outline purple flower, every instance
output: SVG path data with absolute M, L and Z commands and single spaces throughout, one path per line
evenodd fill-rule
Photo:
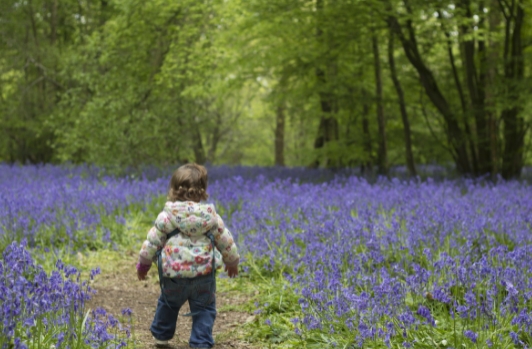
M 101 272 L 100 266 L 96 268 L 91 270 L 90 275 L 90 280 L 93 280 L 95 276 L 100 274 Z
M 457 314 L 468 323 L 499 324 L 502 317 L 510 317 L 516 333 L 504 334 L 502 342 L 532 328 L 530 311 L 526 306 L 532 299 L 532 283 L 526 271 L 531 270 L 532 238 L 530 231 L 532 204 L 532 186 L 515 181 L 490 184 L 469 180 L 455 181 L 380 179 L 373 184 L 357 176 L 353 169 L 336 172 L 325 170 L 236 167 L 209 167 L 209 194 L 244 255 L 254 256 L 262 272 L 284 272 L 299 300 L 296 305 L 302 314 L 297 331 L 310 330 L 339 333 L 344 325 L 353 333 L 353 339 L 363 348 L 366 340 L 379 340 L 388 344 L 395 331 L 410 335 L 420 324 L 420 319 L 434 325 L 434 316 L 430 309 L 448 309 L 452 318 Z M 148 207 L 155 197 L 164 197 L 171 171 L 146 170 L 145 175 L 124 178 L 103 175 L 94 169 L 83 167 L 67 169 L 55 166 L 10 166 L 0 164 L 0 235 L 26 242 L 31 247 L 42 243 L 37 239 L 43 228 L 50 232 L 43 246 L 53 252 L 56 245 L 67 250 L 81 250 L 119 244 L 123 238 L 111 225 L 126 225 L 130 204 Z M 3 327 L 7 333 L 14 333 L 14 323 L 26 321 L 30 316 L 14 318 L 12 314 L 23 313 L 22 299 L 32 313 L 39 314 L 59 309 L 62 297 L 79 314 L 91 294 L 87 285 L 78 282 L 79 273 L 59 261 L 53 274 L 27 273 L 37 267 L 23 247 L 15 256 L 0 260 L 0 278 L 8 272 L 10 282 L 0 283 L 0 319 L 9 318 L 10 323 Z M 112 339 L 111 326 L 121 327 L 109 313 L 95 311 L 90 314 L 90 342 L 96 346 Z M 470 327 L 469 339 L 483 328 Z M 74 320 L 65 312 L 59 317 L 64 321 Z M 244 270 L 255 274 L 255 269 L 244 266 Z M 98 243 L 97 247 L 84 245 L 94 241 Z M 398 328 L 389 327 L 388 322 L 396 323 Z M 39 191 L 32 183 L 39 183 Z
M 86 327 L 81 334 L 79 327 L 71 325 L 77 322 L 81 323 L 86 315 L 85 303 L 91 296 L 91 291 L 85 283 L 79 280 L 79 272 L 71 266 L 65 266 L 60 260 L 55 263 L 56 268 L 48 275 L 40 266 L 35 263 L 25 245 L 14 242 L 5 248 L 0 259 L 0 318 L 2 322 L 0 335 L 9 342 L 14 343 L 15 348 L 27 348 L 25 342 L 15 336 L 15 329 L 20 324 L 24 325 L 26 338 L 31 338 L 36 335 L 41 327 L 52 329 L 59 332 L 55 336 L 56 346 L 70 346 L 79 336 L 83 336 L 83 341 L 94 347 L 102 347 L 118 338 L 114 335 L 109 335 L 106 330 L 113 327 L 121 328 L 117 320 L 111 316 L 101 313 L 106 316 L 104 320 L 89 317 L 85 323 Z M 37 326 L 38 321 L 42 326 Z
M 524 343 L 519 339 L 519 335 L 516 333 L 512 331 L 509 334 L 511 338 L 515 345 L 523 345 Z
M 477 342 L 478 334 L 470 330 L 465 330 L 464 332 L 464 336 L 471 340 L 474 344 L 475 343 Z
M 428 323 L 434 326 L 435 324 L 435 322 L 430 311 L 427 307 L 421 305 L 418 307 L 417 314 L 419 315 L 426 319 Z

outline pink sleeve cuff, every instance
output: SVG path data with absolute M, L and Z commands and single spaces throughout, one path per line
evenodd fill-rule
M 145 272 L 149 271 L 151 267 L 151 263 L 150 265 L 140 264 L 142 263 L 137 263 L 136 268 L 138 271 Z

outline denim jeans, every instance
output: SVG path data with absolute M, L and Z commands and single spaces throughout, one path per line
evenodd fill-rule
M 216 285 L 215 280 L 212 275 L 208 275 L 195 278 L 163 278 L 163 292 L 159 298 L 154 319 L 150 328 L 152 335 L 158 340 L 169 340 L 173 338 L 175 332 L 177 319 L 179 311 L 183 304 L 188 300 L 193 321 L 189 344 L 192 348 L 210 348 L 214 346 L 214 340 L 212 334 L 213 327 L 216 316 L 216 310 L 215 293 Z

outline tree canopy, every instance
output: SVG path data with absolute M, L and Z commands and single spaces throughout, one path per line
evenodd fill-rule
M 364 172 L 386 174 L 391 165 L 405 165 L 411 175 L 416 175 L 416 165 L 430 163 L 452 164 L 461 175 L 501 175 L 506 178 L 518 178 L 523 166 L 532 163 L 531 109 L 532 83 L 532 41 L 531 0 L 270 0 L 202 0 L 196 1 L 140 0 L 3 0 L 0 9 L 0 161 L 28 163 L 59 162 L 66 161 L 125 166 L 193 161 L 201 163 L 275 165 L 326 167 L 360 167 Z

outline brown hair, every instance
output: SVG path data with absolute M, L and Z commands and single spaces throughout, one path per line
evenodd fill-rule
M 206 169 L 204 166 L 193 163 L 189 163 L 178 168 L 173 174 L 170 182 L 168 194 L 168 200 L 173 202 L 178 201 L 192 201 L 199 202 L 208 198 L 207 189 L 208 178 Z

